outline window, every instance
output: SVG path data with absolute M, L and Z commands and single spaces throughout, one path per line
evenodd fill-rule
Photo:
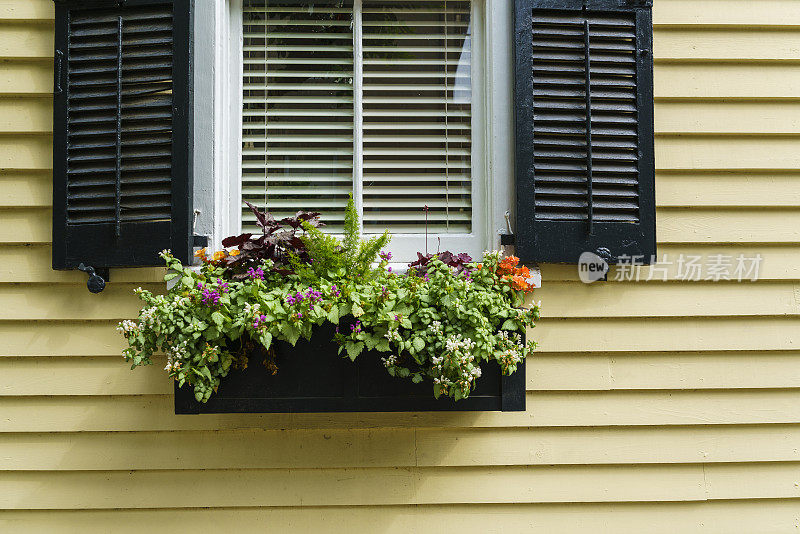
M 300 209 L 320 211 L 333 231 L 341 224 L 346 203 L 351 193 L 361 216 L 364 233 L 381 233 L 388 228 L 395 236 L 392 247 L 398 257 L 408 260 L 425 247 L 426 232 L 429 250 L 452 248 L 477 254 L 486 247 L 486 195 L 483 169 L 476 168 L 474 133 L 481 115 L 474 113 L 477 82 L 474 72 L 475 7 L 470 0 L 324 0 L 300 4 L 290 0 L 241 0 L 241 198 L 283 217 Z M 244 230 L 255 229 L 253 216 L 242 202 L 238 206 Z
M 361 210 L 365 234 L 393 230 L 395 257 L 409 261 L 419 249 L 465 251 L 475 256 L 499 245 L 498 233 L 514 232 L 517 255 L 527 262 L 575 262 L 582 251 L 605 252 L 609 258 L 655 254 L 655 228 L 651 1 L 645 0 L 149 0 L 100 8 L 80 0 L 64 0 L 55 7 L 53 267 L 159 265 L 158 250 L 168 247 L 187 262 L 196 236 L 209 236 L 217 248 L 222 238 L 253 225 L 241 201 L 247 198 L 280 214 L 306 208 L 321 210 L 335 230 L 350 192 Z M 88 68 L 81 59 L 84 55 L 101 66 Z

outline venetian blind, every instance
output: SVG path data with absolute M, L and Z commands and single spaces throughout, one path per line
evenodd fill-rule
M 471 2 L 448 0 L 382 0 L 305 2 L 245 0 L 244 23 L 243 198 L 280 216 L 301 209 L 322 210 L 325 220 L 339 221 L 349 194 L 354 191 L 366 232 L 424 233 L 426 229 L 435 233 L 469 233 L 472 222 L 471 136 Z M 252 217 L 244 210 L 244 227 L 252 226 Z M 360 132 L 353 132 L 358 124 L 364 124 Z
M 353 69 L 352 0 L 329 0 L 304 3 L 288 0 L 245 0 L 243 18 L 243 105 L 242 198 L 262 208 L 266 208 L 277 217 L 293 214 L 300 209 L 322 211 L 329 222 L 341 221 L 352 186 L 353 151 Z M 250 211 L 243 207 L 243 228 L 254 229 L 254 220 Z

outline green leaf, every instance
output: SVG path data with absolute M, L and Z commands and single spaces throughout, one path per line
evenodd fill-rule
M 179 274 L 175 272 L 168 272 L 164 277 L 164 281 L 169 281 L 174 279 L 179 276 Z
M 354 342 L 348 340 L 345 345 L 348 357 L 353 361 L 355 361 L 356 357 L 361 353 L 364 347 L 364 344 L 360 342 Z
M 214 323 L 218 326 L 220 327 L 223 325 L 225 317 L 218 311 L 216 311 L 212 313 L 211 318 Z
M 364 314 L 364 310 L 358 305 L 353 305 L 352 312 L 352 313 L 355 317 L 359 317 Z
M 419 373 L 415 373 L 412 377 L 412 382 L 416 384 L 422 382 L 423 378 Z
M 424 340 L 422 338 L 418 337 L 414 337 L 413 340 L 413 344 L 414 350 L 415 348 L 417 352 L 424 350 L 425 346 Z
M 517 330 L 517 326 L 516 321 L 515 321 L 511 319 L 507 319 L 503 324 L 501 327 L 501 330 L 506 330 L 513 331 Z
M 328 321 L 338 326 L 340 318 L 338 306 L 333 305 L 335 306 L 332 306 L 330 311 L 327 316 Z
M 383 338 L 378 341 L 375 347 L 375 350 L 382 352 L 388 352 L 390 351 L 390 347 L 389 340 L 385 338 Z

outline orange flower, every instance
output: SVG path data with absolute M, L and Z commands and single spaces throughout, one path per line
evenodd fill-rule
M 229 254 L 230 256 L 234 256 L 234 257 L 239 255 L 240 253 L 241 252 L 237 249 L 233 249 L 235 250 L 231 250 Z
M 528 285 L 526 279 L 520 276 L 515 275 L 512 279 L 513 283 L 513 288 L 517 290 L 524 290 L 528 289 Z
M 205 259 L 206 257 L 206 248 L 201 248 L 194 253 L 194 256 L 198 258 Z
M 213 260 L 215 261 L 219 261 L 225 258 L 226 256 L 226 252 L 224 251 L 218 251 L 213 254 Z

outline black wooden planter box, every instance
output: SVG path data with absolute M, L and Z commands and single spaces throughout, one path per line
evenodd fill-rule
M 338 347 L 332 340 L 333 328 L 328 325 L 317 330 L 311 341 L 300 340 L 295 348 L 285 343 L 277 343 L 276 350 L 277 375 L 267 373 L 261 358 L 252 357 L 246 371 L 232 371 L 222 382 L 218 390 L 205 405 L 196 401 L 190 386 L 175 387 L 175 414 L 245 413 L 344 412 L 481 411 L 525 411 L 525 364 L 520 365 L 517 372 L 510 376 L 502 376 L 496 362 L 484 363 L 476 388 L 468 399 L 456 402 L 449 398 L 434 399 L 430 380 L 416 385 L 408 378 L 394 378 L 387 373 L 379 359 L 386 355 L 373 352 L 363 353 L 353 362 L 337 354 Z

